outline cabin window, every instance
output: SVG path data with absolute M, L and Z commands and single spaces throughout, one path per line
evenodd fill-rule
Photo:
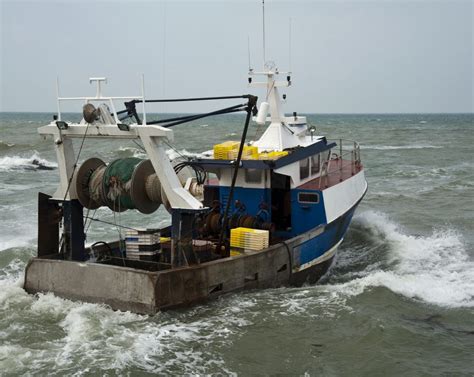
M 311 174 L 314 175 L 319 173 L 320 169 L 320 154 L 319 154 L 311 157 Z
M 261 183 L 262 175 L 262 171 L 258 169 L 246 169 L 245 172 L 245 179 L 247 183 Z
M 309 168 L 310 166 L 309 159 L 305 159 L 300 161 L 300 178 L 301 180 L 307 178 L 309 175 Z
M 299 192 L 298 195 L 298 202 L 301 203 L 308 203 L 315 204 L 319 203 L 319 194 L 314 192 Z

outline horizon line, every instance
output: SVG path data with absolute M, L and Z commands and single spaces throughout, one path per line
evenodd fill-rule
M 459 112 L 454 112 L 298 112 L 298 114 L 307 115 L 474 115 L 474 111 L 463 111 Z M 0 111 L 0 114 L 7 114 L 11 113 L 20 114 L 57 114 L 57 111 Z M 200 114 L 197 112 L 147 112 L 147 115 L 172 114 Z M 60 113 L 64 114 L 81 114 L 81 112 L 72 112 L 66 111 Z M 223 114 L 228 115 L 237 116 L 241 114 Z M 242 115 L 245 113 L 242 111 Z

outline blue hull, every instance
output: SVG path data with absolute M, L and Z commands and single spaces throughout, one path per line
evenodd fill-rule
M 329 269 L 334 259 L 337 247 L 342 241 L 351 221 L 358 203 L 343 215 L 329 224 L 319 227 L 319 232 L 315 232 L 315 236 L 298 244 L 293 245 L 291 254 L 293 263 L 290 284 L 298 286 L 307 283 L 316 283 Z

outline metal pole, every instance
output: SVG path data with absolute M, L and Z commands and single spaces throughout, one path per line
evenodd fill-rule
M 263 23 L 262 21 L 263 31 L 263 67 L 265 67 L 266 58 L 265 51 L 265 7 L 264 0 L 262 0 L 262 15 Z
M 351 174 L 354 175 L 355 159 L 355 155 L 356 151 L 354 149 L 351 153 Z
M 228 221 L 228 214 L 233 197 L 233 193 L 240 166 L 242 155 L 247 133 L 251 115 L 253 107 L 255 106 L 258 98 L 254 96 L 250 96 L 248 100 L 247 110 L 247 114 L 239 148 L 237 159 L 235 162 L 235 166 L 233 174 L 232 181 L 226 206 L 223 216 L 223 222 L 217 247 L 219 253 L 224 240 L 224 235 L 227 229 Z
M 342 146 L 342 139 L 340 139 L 340 148 L 339 159 L 339 163 L 340 181 L 344 180 L 343 179 L 342 168 L 343 168 L 342 163 L 343 165 L 342 154 L 343 149 Z
M 61 121 L 61 117 L 60 102 L 59 85 L 59 79 L 60 78 L 56 77 L 56 88 L 57 100 L 58 120 Z
M 145 89 L 144 78 L 144 74 L 142 74 L 141 77 L 141 87 L 143 103 L 142 102 L 143 114 L 142 121 L 142 125 L 146 125 L 146 115 L 145 102 L 146 104 L 145 95 Z

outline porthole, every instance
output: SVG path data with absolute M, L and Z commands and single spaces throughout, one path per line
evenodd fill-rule
M 299 192 L 298 195 L 298 202 L 301 203 L 306 203 L 315 204 L 319 203 L 319 194 L 314 192 Z

